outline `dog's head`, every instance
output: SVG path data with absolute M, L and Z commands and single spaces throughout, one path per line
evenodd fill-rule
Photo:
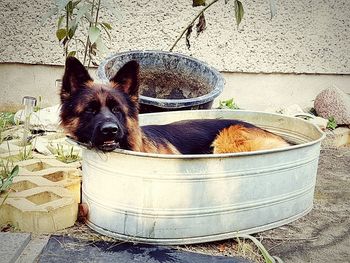
M 111 78 L 109 83 L 105 84 L 99 84 L 95 83 L 83 65 L 75 57 L 68 57 L 66 61 L 65 72 L 62 81 L 62 87 L 60 92 L 61 104 L 61 113 L 60 111 L 61 124 L 67 133 L 75 139 L 80 142 L 88 144 L 95 148 L 104 151 L 111 151 L 119 147 L 129 149 L 128 134 L 133 127 L 137 123 L 138 115 L 139 83 L 139 64 L 135 61 L 131 61 L 127 63 Z

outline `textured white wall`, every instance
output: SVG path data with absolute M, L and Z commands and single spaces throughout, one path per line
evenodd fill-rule
M 234 17 L 233 0 L 226 5 L 223 0 L 213 6 L 206 14 L 208 29 L 197 38 L 193 34 L 191 51 L 187 50 L 182 39 L 175 51 L 191 55 L 212 65 L 221 71 L 237 72 L 296 73 L 350 74 L 350 6 L 348 0 L 305 0 L 277 1 L 277 15 L 271 22 L 268 0 L 260 0 L 252 1 L 242 0 L 246 13 L 239 30 L 236 29 Z M 146 0 L 138 1 L 108 0 L 114 8 L 102 14 L 107 21 L 111 21 L 113 26 L 112 36 L 113 40 L 109 45 L 111 53 L 135 49 L 155 49 L 168 50 L 182 30 L 199 10 L 190 7 L 192 1 L 186 0 L 172 1 L 156 0 L 150 1 Z M 53 19 L 49 20 L 43 27 L 40 23 L 42 18 L 52 4 L 51 0 L 18 1 L 10 0 L 1 0 L 0 5 L 0 62 L 14 62 L 38 64 L 63 64 L 62 51 L 59 47 L 55 38 L 55 24 Z
M 214 107 L 219 106 L 219 101 L 234 98 L 236 103 L 243 109 L 258 110 L 262 110 L 273 107 L 277 108 L 287 106 L 293 104 L 298 104 L 302 107 L 309 107 L 313 106 L 313 101 L 317 94 L 328 87 L 335 85 L 350 95 L 350 75 L 283 74 L 263 74 L 241 73 L 223 73 L 226 82 L 224 92 L 214 101 Z M 17 64 L 0 64 L 0 111 L 14 111 L 23 107 L 21 102 L 24 95 L 37 97 L 41 96 L 43 101 L 41 106 L 49 106 L 59 103 L 59 91 L 55 85 L 55 80 L 60 78 L 63 73 L 63 66 L 57 66 L 33 65 Z M 95 69 L 90 71 L 93 78 L 96 79 Z

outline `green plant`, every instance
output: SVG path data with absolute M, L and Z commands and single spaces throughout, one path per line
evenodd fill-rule
M 33 146 L 31 143 L 24 146 L 24 147 L 19 150 L 19 154 L 18 157 L 19 161 L 21 161 L 31 159 L 33 158 Z
M 39 95 L 37 102 L 37 103 L 34 107 L 34 112 L 36 112 L 42 109 L 42 96 Z
M 4 137 L 3 133 L 5 129 L 4 126 L 0 126 L 0 144 L 4 143 L 2 142 L 5 141 L 5 135 Z
M 326 129 L 333 130 L 337 127 L 337 123 L 334 117 L 332 115 L 329 119 L 328 117 L 328 122 L 326 127 L 328 128 Z
M 81 160 L 80 154 L 74 151 L 74 146 L 71 146 L 68 151 L 65 151 L 64 147 L 65 146 L 61 144 L 57 144 L 56 148 L 54 150 L 54 154 L 55 154 L 57 159 L 65 163 L 70 163 Z
M 9 163 L 11 162 L 8 160 L 6 160 L 6 164 L 4 160 L 0 160 L 1 161 L 0 166 L 1 167 L 0 174 L 0 194 L 1 194 L 8 190 L 13 181 L 13 178 L 18 175 L 19 170 L 19 166 L 17 165 L 12 168 L 10 168 L 14 165 Z M 3 199 L 0 205 L 0 209 L 2 207 L 7 198 L 9 193 L 7 193 Z
M 195 22 L 196 26 L 197 37 L 201 33 L 206 29 L 206 21 L 204 13 L 206 11 L 210 8 L 215 4 L 221 0 L 212 0 L 207 6 L 206 0 L 192 0 L 192 6 L 195 7 L 201 6 L 205 6 L 188 24 L 175 41 L 173 45 L 171 46 L 170 51 L 174 51 L 173 50 L 181 38 L 186 34 L 186 45 L 189 50 L 190 46 L 190 37 L 192 33 Z M 239 0 L 232 0 L 234 3 L 235 18 L 237 27 L 238 28 L 244 16 L 244 10 L 242 2 Z M 276 0 L 269 0 L 270 6 L 271 20 L 275 16 L 276 12 Z M 228 4 L 231 0 L 222 0 L 227 8 L 232 8 Z
M 47 18 L 57 13 L 57 25 L 56 36 L 63 48 L 65 57 L 71 56 L 75 56 L 79 53 L 83 53 L 83 64 L 89 67 L 90 63 L 97 65 L 95 60 L 97 52 L 101 52 L 102 53 L 106 51 L 106 47 L 102 40 L 102 32 L 104 31 L 110 40 L 110 31 L 112 27 L 109 23 L 100 21 L 101 0 L 55 0 L 55 7 L 47 14 Z
M 0 127 L 3 128 L 7 128 L 15 125 L 16 123 L 14 119 L 14 116 L 15 114 L 11 112 L 0 112 Z
M 231 99 L 223 101 L 220 101 L 219 103 L 219 107 L 217 108 L 222 109 L 230 109 L 234 110 L 235 109 L 239 109 L 238 105 L 235 103 L 233 98 L 231 98 Z
M 9 128 L 17 124 L 14 119 L 14 116 L 15 114 L 11 112 L 0 112 L 0 144 L 4 141 L 8 140 L 12 138 L 10 135 L 6 136 L 4 136 L 4 131 Z

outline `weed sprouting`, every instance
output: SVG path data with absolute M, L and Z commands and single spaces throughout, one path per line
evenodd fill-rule
M 18 175 L 19 170 L 19 166 L 17 165 L 13 167 L 13 163 L 8 160 L 0 160 L 0 194 L 1 194 L 8 190 L 11 185 L 13 181 L 13 178 Z M 0 208 L 2 207 L 7 198 L 9 193 L 7 193 L 3 199 L 0 204 Z
M 332 130 L 336 129 L 337 125 L 337 123 L 334 117 L 333 116 L 329 118 L 328 117 L 327 129 Z
M 72 146 L 67 150 L 65 150 L 64 145 L 58 143 L 54 149 L 54 153 L 57 159 L 65 163 L 70 163 L 81 160 L 80 154 L 75 151 L 74 146 Z
M 22 148 L 20 149 L 19 153 L 18 157 L 19 155 L 19 161 L 21 161 L 31 159 L 33 158 L 33 145 L 31 144 L 27 144 L 29 145 L 26 145 Z
M 235 109 L 239 109 L 238 105 L 235 103 L 233 98 L 231 98 L 231 99 L 223 101 L 220 101 L 219 103 L 219 107 L 217 108 L 222 109 L 230 109 L 234 110 Z

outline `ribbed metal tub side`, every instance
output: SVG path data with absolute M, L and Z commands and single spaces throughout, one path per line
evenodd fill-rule
M 89 205 L 88 223 L 90 227 L 104 234 L 122 239 L 148 243 L 169 244 L 185 244 L 212 241 L 233 237 L 237 233 L 254 233 L 285 224 L 305 215 L 312 207 L 322 132 L 309 123 L 291 118 L 260 113 L 221 111 L 211 110 L 195 114 L 183 112 L 181 117 L 211 118 L 215 117 L 226 118 L 247 118 L 252 122 L 279 131 L 295 141 L 302 141 L 303 143 L 283 149 L 246 153 L 211 155 L 165 155 L 138 153 L 120 150 L 112 153 L 104 154 L 84 149 L 83 154 L 83 201 Z M 143 117 L 143 123 L 156 121 L 158 117 L 165 121 L 176 121 L 181 115 L 169 113 L 160 113 L 157 118 L 152 114 Z M 300 127 L 291 129 L 287 124 L 281 128 L 278 123 L 263 120 L 268 118 L 289 119 Z M 246 114 L 256 115 L 249 119 Z

